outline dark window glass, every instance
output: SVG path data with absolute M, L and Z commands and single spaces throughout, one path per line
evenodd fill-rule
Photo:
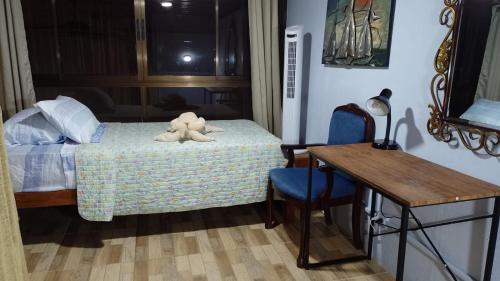
M 23 0 L 22 3 L 25 28 L 30 60 L 31 68 L 33 74 L 58 74 L 57 48 L 57 44 L 55 24 L 55 19 L 53 15 L 51 0 Z
M 106 87 L 37 87 L 36 90 L 38 100 L 54 99 L 59 95 L 69 96 L 79 101 L 87 106 L 95 115 L 98 120 L 102 122 L 124 121 L 133 122 L 139 122 L 144 120 L 145 109 L 141 104 L 140 88 Z
M 250 70 L 249 47 L 248 5 L 247 0 L 219 0 L 218 19 L 218 48 L 217 75 L 224 76 L 249 76 Z
M 196 88 L 149 88 L 147 94 L 148 98 L 147 117 L 151 120 L 170 120 L 177 117 L 184 112 L 194 112 L 199 116 L 209 120 L 251 118 L 251 96 L 249 88 L 205 88 L 200 87 Z
M 145 9 L 146 17 L 146 21 L 148 62 L 148 71 L 150 75 L 203 75 L 210 76 L 215 75 L 216 28 L 215 11 L 215 0 L 202 0 L 172 1 L 172 7 L 163 7 L 160 0 L 146 0 L 146 5 Z
M 63 74 L 82 75 L 137 75 L 137 64 L 135 30 L 134 0 L 56 0 L 56 15 L 62 72 Z
M 59 0 L 55 1 L 47 0 L 22 0 L 23 12 L 31 65 L 33 74 L 49 74 L 98 76 L 103 75 L 137 75 L 137 63 L 135 29 L 134 0 Z M 60 59 L 56 58 L 60 54 Z
M 250 88 L 246 87 L 227 88 L 223 87 L 211 88 L 198 87 L 190 88 L 186 87 L 176 88 L 146 88 L 146 103 L 141 103 L 141 93 L 140 88 L 116 87 L 36 87 L 37 96 L 38 100 L 54 99 L 59 95 L 69 96 L 86 105 L 96 116 L 100 122 L 114 122 L 118 121 L 129 122 L 154 121 L 169 121 L 177 117 L 184 112 L 194 112 L 199 116 L 209 120 L 251 119 L 251 93 Z
M 94 112 L 100 121 L 168 121 L 186 111 L 191 111 L 208 119 L 221 119 L 252 118 L 250 79 L 248 16 L 247 0 L 22 0 L 30 60 L 38 100 L 52 99 L 60 95 L 71 96 L 85 104 Z M 214 76 L 239 76 L 232 78 L 223 78 Z

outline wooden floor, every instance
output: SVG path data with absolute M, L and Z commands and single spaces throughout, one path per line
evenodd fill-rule
M 53 208 L 20 210 L 21 227 L 30 280 L 223 280 L 316 280 L 385 281 L 393 279 L 373 262 L 361 262 L 306 271 L 297 268 L 295 264 L 298 251 L 298 225 L 293 223 L 279 226 L 272 230 L 264 229 L 259 207 L 252 205 L 178 213 L 117 217 L 111 223 L 100 223 L 84 221 L 70 208 Z M 339 233 L 336 227 L 326 227 L 318 213 L 313 220 L 311 249 L 312 261 L 318 258 L 339 257 L 357 253 L 346 238 Z

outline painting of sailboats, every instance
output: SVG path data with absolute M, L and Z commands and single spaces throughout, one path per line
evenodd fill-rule
M 328 0 L 324 40 L 323 50 L 322 63 L 326 65 L 343 65 L 377 67 L 388 67 L 389 63 L 390 49 L 393 15 L 395 0 Z

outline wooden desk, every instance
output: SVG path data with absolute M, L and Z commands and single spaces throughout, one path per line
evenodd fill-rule
M 312 147 L 308 149 L 311 160 L 321 160 L 334 169 L 340 170 L 350 175 L 357 180 L 368 185 L 374 191 L 373 195 L 379 193 L 402 207 L 400 230 L 377 234 L 376 236 L 395 233 L 400 233 L 396 281 L 403 280 L 407 233 L 408 231 L 421 230 L 434 248 L 432 242 L 425 232 L 425 228 L 438 226 L 443 224 L 434 224 L 422 225 L 410 208 L 488 198 L 495 198 L 495 205 L 493 214 L 486 216 L 448 222 L 444 224 L 458 223 L 477 219 L 492 218 L 492 222 L 484 276 L 484 280 L 490 281 L 498 230 L 500 209 L 500 187 L 463 174 L 411 155 L 399 150 L 393 151 L 378 150 L 365 143 L 349 145 Z M 371 258 L 372 246 L 374 234 L 372 228 L 370 228 L 367 258 Z M 408 224 L 410 213 L 417 223 L 418 227 L 409 229 Z M 308 262 L 308 246 L 305 251 L 298 256 Z M 372 203 L 371 218 L 375 213 L 375 200 L 376 196 L 372 196 Z M 338 263 L 336 260 L 318 263 L 322 265 Z M 312 178 L 307 184 L 310 191 Z M 449 269 L 450 275 L 454 275 Z

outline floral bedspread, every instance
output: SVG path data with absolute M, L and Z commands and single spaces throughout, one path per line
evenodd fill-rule
M 212 121 L 207 123 L 222 128 L 226 131 L 212 134 L 216 141 L 203 143 L 190 141 L 179 143 L 154 142 L 153 137 L 165 131 L 168 123 L 107 123 L 106 131 L 100 143 L 80 145 L 75 154 L 76 164 L 78 204 L 79 213 L 85 219 L 95 221 L 111 221 L 114 215 L 124 215 L 172 212 L 252 203 L 265 200 L 265 194 L 269 170 L 284 165 L 285 161 L 280 150 L 280 140 L 253 122 L 246 120 L 235 120 L 231 121 Z

